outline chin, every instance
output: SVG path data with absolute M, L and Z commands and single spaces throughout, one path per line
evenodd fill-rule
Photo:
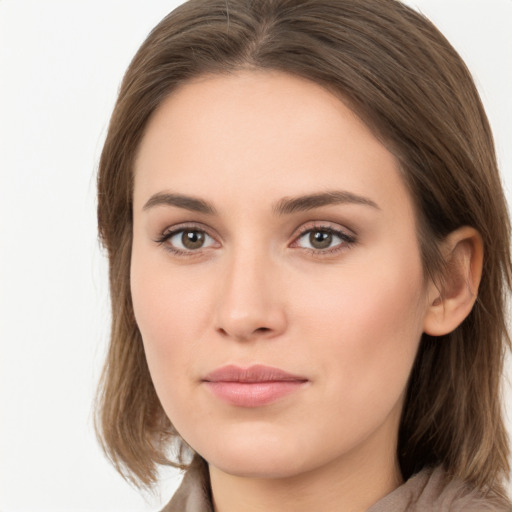
M 298 475 L 304 471 L 294 458 L 283 457 L 282 454 L 269 456 L 268 451 L 264 454 L 228 454 L 218 457 L 214 457 L 207 462 L 224 473 L 243 478 L 268 479 L 278 479 L 289 478 Z
M 292 477 L 314 468 L 315 464 L 304 449 L 304 444 L 291 439 L 275 438 L 270 440 L 268 436 L 253 436 L 249 437 L 239 436 L 230 438 L 229 442 L 220 442 L 209 446 L 199 454 L 211 465 L 223 472 L 235 476 L 249 478 L 269 478 L 274 479 Z

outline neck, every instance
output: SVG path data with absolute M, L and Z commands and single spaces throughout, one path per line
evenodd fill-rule
M 383 447 L 381 439 L 368 440 L 365 445 L 326 464 L 299 474 L 280 478 L 248 477 L 229 474 L 211 465 L 209 468 L 215 512 L 261 512 L 271 510 L 275 512 L 287 511 L 304 512 L 313 510 L 355 512 L 363 512 L 403 483 L 396 457 L 396 445 Z

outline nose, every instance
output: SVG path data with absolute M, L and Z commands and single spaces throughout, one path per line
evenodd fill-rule
M 284 304 L 284 291 L 280 285 L 279 271 L 278 264 L 267 256 L 249 251 L 239 251 L 237 255 L 233 254 L 231 258 L 226 264 L 225 270 L 219 277 L 220 282 L 218 299 L 216 307 L 216 329 L 222 336 L 241 341 L 264 338 L 266 339 L 276 337 L 285 331 L 287 323 Z

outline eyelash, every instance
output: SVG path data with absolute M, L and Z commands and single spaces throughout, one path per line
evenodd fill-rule
M 307 252 L 317 257 L 331 256 L 351 246 L 357 242 L 356 237 L 348 234 L 342 230 L 336 229 L 326 225 L 315 225 L 302 228 L 291 244 L 294 244 L 308 233 L 317 232 L 326 233 L 337 237 L 342 241 L 332 248 L 324 249 L 302 248 Z M 193 250 L 184 250 L 174 247 L 167 243 L 171 238 L 180 233 L 187 232 L 195 232 L 202 233 L 213 239 L 206 229 L 196 225 L 183 225 L 169 231 L 164 231 L 160 237 L 154 241 L 160 245 L 165 245 L 165 249 L 174 255 L 179 256 L 192 257 L 201 255 L 201 249 Z
M 314 224 L 315 225 L 302 228 L 292 244 L 296 244 L 302 237 L 309 233 L 320 232 L 332 235 L 337 237 L 342 241 L 332 247 L 327 249 L 302 248 L 304 250 L 313 255 L 319 257 L 325 257 L 334 255 L 350 247 L 356 243 L 356 237 L 347 233 L 340 229 L 336 229 L 326 225 Z

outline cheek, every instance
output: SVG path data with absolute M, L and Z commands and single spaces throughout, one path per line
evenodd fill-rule
M 194 378 L 193 370 L 199 352 L 196 332 L 200 323 L 200 312 L 203 299 L 190 291 L 198 288 L 185 287 L 186 292 L 181 292 L 179 279 L 168 280 L 165 273 L 161 274 L 153 267 L 150 272 L 147 265 L 139 266 L 136 259 L 132 264 L 132 297 L 136 321 L 142 336 L 146 359 L 156 393 L 168 417 L 172 419 L 174 427 L 180 432 L 189 432 L 191 424 L 201 424 L 201 418 L 197 414 L 198 408 L 190 407 L 190 383 Z
M 400 258 L 398 253 L 393 257 L 363 262 L 361 266 L 349 265 L 340 272 L 337 279 L 326 279 L 322 286 L 310 287 L 309 292 L 300 294 L 305 298 L 295 316 L 302 319 L 300 328 L 314 338 L 316 356 L 322 354 L 319 379 L 329 375 L 330 381 L 325 383 L 333 391 L 327 395 L 333 399 L 333 406 L 343 403 L 337 399 L 342 394 L 345 410 L 350 404 L 355 412 L 362 403 L 369 407 L 390 408 L 402 395 L 416 354 L 422 331 L 423 293 L 423 274 L 419 258 Z
M 164 404 L 169 401 L 164 395 L 170 392 L 179 392 L 181 384 L 186 381 L 183 377 L 189 376 L 198 353 L 197 348 L 202 337 L 198 333 L 203 331 L 206 324 L 207 310 L 211 306 L 210 283 L 200 276 L 199 272 L 170 272 L 166 256 L 153 256 L 138 248 L 135 243 L 132 254 L 131 277 L 131 292 L 136 321 L 142 336 L 149 369 L 157 392 Z

